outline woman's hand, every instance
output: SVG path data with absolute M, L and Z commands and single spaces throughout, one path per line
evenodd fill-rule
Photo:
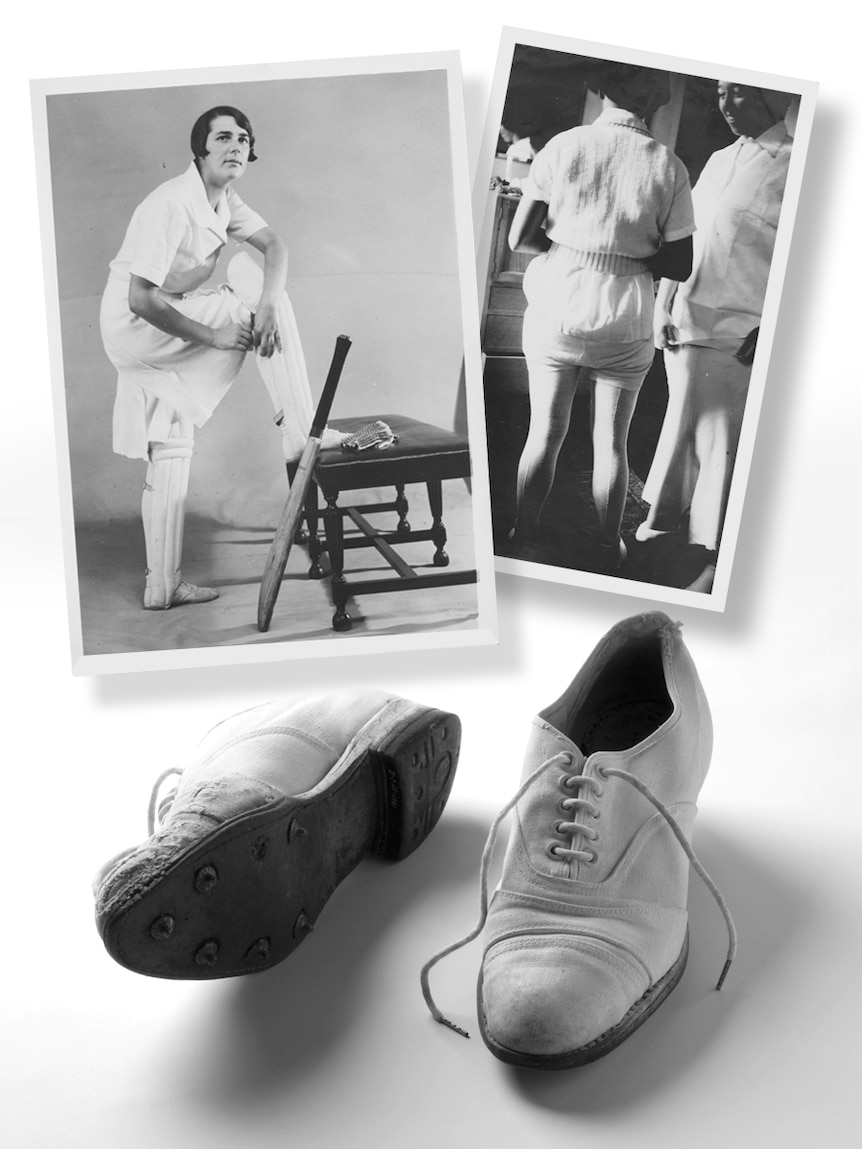
M 654 316 L 653 328 L 654 334 L 654 344 L 659 350 L 673 349 L 677 347 L 680 341 L 679 331 L 673 322 L 670 309 L 656 306 Z
M 282 350 L 281 338 L 277 326 L 276 310 L 274 304 L 266 302 L 262 299 L 254 316 L 254 323 L 253 342 L 258 354 L 265 358 L 271 357 L 276 350 Z
M 276 318 L 276 304 L 285 289 L 288 255 L 286 245 L 271 228 L 265 227 L 248 238 L 247 242 L 264 255 L 264 286 L 254 319 L 254 345 L 259 355 L 265 358 L 271 357 L 275 351 L 283 349 Z
M 212 329 L 213 335 L 212 347 L 221 350 L 241 350 L 245 352 L 251 350 L 253 343 L 253 331 L 251 321 L 241 323 L 233 323 L 220 327 Z

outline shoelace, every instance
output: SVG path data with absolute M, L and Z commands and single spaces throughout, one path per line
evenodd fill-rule
M 555 765 L 573 762 L 572 756 L 565 751 L 549 758 L 531 773 L 501 810 L 491 825 L 482 856 L 480 867 L 480 909 L 478 921 L 470 932 L 435 955 L 423 966 L 420 977 L 423 996 L 430 1013 L 435 1020 L 465 1037 L 470 1037 L 468 1032 L 444 1016 L 435 1003 L 430 989 L 429 978 L 430 972 L 440 961 L 476 939 L 486 924 L 489 905 L 488 888 L 488 873 L 499 827 L 509 813 L 541 774 Z M 678 823 L 668 809 L 647 786 L 630 772 L 610 766 L 599 766 L 596 771 L 603 778 L 614 776 L 625 780 L 647 799 L 664 818 L 696 871 L 715 900 L 723 916 L 728 931 L 728 947 L 727 956 L 715 989 L 720 991 L 737 950 L 737 932 L 725 899 L 698 859 Z M 565 856 L 586 861 L 594 860 L 593 851 L 567 848 L 554 844 L 554 856 Z M 574 826 L 581 833 L 586 828 L 574 823 L 561 822 L 556 826 L 560 832 Z M 568 800 L 571 804 L 592 805 L 586 799 L 574 798 Z M 568 780 L 580 779 L 581 775 L 571 775 Z
M 571 861 L 581 861 L 591 865 L 596 860 L 597 855 L 594 849 L 567 847 L 553 841 L 545 848 L 548 855 L 554 859 L 565 858 Z M 562 774 L 559 787 L 565 792 L 574 789 L 587 788 L 592 790 L 595 797 L 600 798 L 604 792 L 598 780 L 590 776 Z M 583 824 L 561 819 L 554 822 L 554 831 L 560 836 L 572 837 L 577 834 L 591 842 L 598 840 L 598 833 Z M 600 811 L 590 799 L 576 796 L 562 798 L 560 805 L 564 811 L 576 810 L 584 810 L 597 820 L 600 816 Z M 563 757 L 571 764 L 572 760 L 571 756 L 564 753 Z
M 172 776 L 181 776 L 183 772 L 182 768 L 176 767 L 169 767 L 161 773 L 154 783 L 149 801 L 147 818 L 148 830 L 148 836 L 152 836 L 171 808 L 177 792 L 176 786 L 158 803 L 158 796 L 162 785 L 166 779 Z

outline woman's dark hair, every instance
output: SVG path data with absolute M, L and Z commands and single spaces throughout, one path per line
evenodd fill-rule
M 191 149 L 195 159 L 201 158 L 207 154 L 206 141 L 210 131 L 212 122 L 219 116 L 229 116 L 233 118 L 241 129 L 248 134 L 250 144 L 248 162 L 254 162 L 257 158 L 254 150 L 255 136 L 248 117 L 237 108 L 230 106 L 217 106 L 203 113 L 197 120 L 192 129 L 190 139 Z
M 643 106 L 644 94 L 652 84 L 657 85 L 663 80 L 667 86 L 668 72 L 647 66 L 610 61 L 596 61 L 593 66 L 586 71 L 587 87 L 600 96 L 608 96 L 616 103 L 641 116 L 645 108 L 633 106 L 632 99 Z M 669 87 L 663 99 L 651 107 L 653 111 L 669 98 Z
M 656 68 L 649 68 L 641 64 L 628 64 L 612 60 L 597 60 L 587 72 L 587 85 L 594 92 L 611 95 L 617 95 L 635 80 L 648 76 L 656 76 Z

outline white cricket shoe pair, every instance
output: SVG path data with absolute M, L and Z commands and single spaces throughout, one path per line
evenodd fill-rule
M 723 901 L 690 849 L 697 797 L 709 765 L 713 731 L 706 697 L 677 625 L 659 611 L 620 622 L 602 640 L 563 695 L 533 720 L 520 789 L 495 823 L 482 863 L 482 914 L 472 933 L 431 960 L 422 972 L 423 992 L 434 1016 L 449 1025 L 431 998 L 428 973 L 441 957 L 485 931 L 479 987 L 479 1023 L 485 1043 L 504 1062 L 539 1068 L 575 1067 L 608 1053 L 647 1019 L 680 980 L 688 954 L 687 889 L 691 863 L 717 898 L 728 923 L 730 946 L 720 985 L 736 945 L 733 926 Z M 305 937 L 336 886 L 369 851 L 399 860 L 413 851 L 437 824 L 452 788 L 460 744 L 460 722 L 455 715 L 372 690 L 255 708 L 222 722 L 204 740 L 198 757 L 156 813 L 157 783 L 150 813 L 150 838 L 104 865 L 95 882 L 97 924 L 110 955 L 136 972 L 171 978 L 218 978 L 264 969 L 284 959 Z M 516 813 L 501 880 L 488 905 L 487 872 L 497 826 L 513 806 Z

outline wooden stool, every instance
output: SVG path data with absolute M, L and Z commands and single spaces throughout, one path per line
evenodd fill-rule
M 323 550 L 328 552 L 331 570 L 331 589 L 335 611 L 331 624 L 336 631 L 348 631 L 353 623 L 345 608 L 349 599 L 358 595 L 474 583 L 477 579 L 476 569 L 418 574 L 394 549 L 395 544 L 429 540 L 434 543 L 433 566 L 443 568 L 450 564 L 445 549 L 447 536 L 442 517 L 442 480 L 470 477 L 469 445 L 465 437 L 424 422 L 397 415 L 388 414 L 330 420 L 327 426 L 349 434 L 377 418 L 388 424 L 399 440 L 384 450 L 374 448 L 358 452 L 335 447 L 320 451 L 305 506 L 309 540 L 310 578 L 324 578 L 320 560 Z M 373 546 L 395 572 L 394 576 L 348 581 L 344 571 L 345 550 Z M 426 484 L 432 519 L 429 529 L 413 530 L 406 517 L 409 509 L 404 486 L 420 482 Z M 361 505 L 338 505 L 341 493 L 379 487 L 395 487 L 394 500 Z M 365 516 L 395 510 L 399 518 L 393 531 L 378 531 Z M 319 539 L 319 512 L 318 490 L 327 502 L 323 515 L 326 544 Z M 344 518 L 351 520 L 360 533 L 345 538 Z

